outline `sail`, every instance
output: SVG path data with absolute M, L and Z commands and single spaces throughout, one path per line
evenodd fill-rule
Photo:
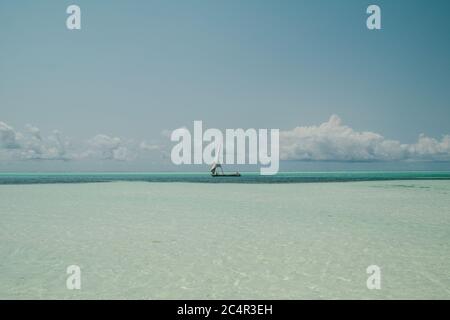
M 210 171 L 213 173 L 215 173 L 216 169 L 220 167 L 221 167 L 220 161 L 220 157 L 221 145 L 219 144 L 216 148 L 215 159 L 211 166 Z
M 221 144 L 219 144 L 216 149 L 215 159 L 214 163 L 219 164 L 220 164 L 220 156 L 221 148 Z

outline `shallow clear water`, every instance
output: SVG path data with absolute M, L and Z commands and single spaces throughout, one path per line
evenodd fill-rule
M 313 299 L 429 298 L 450 299 L 450 181 L 409 180 L 405 181 L 371 181 L 342 183 L 236 184 L 119 182 L 64 184 L 26 184 L 0 185 L 0 299 L 48 298 L 52 299 L 139 298 L 162 299 L 182 298 Z M 70 291 L 66 287 L 66 267 L 73 264 L 81 266 L 82 289 Z M 374 264 L 381 267 L 381 290 L 368 290 L 366 268 Z

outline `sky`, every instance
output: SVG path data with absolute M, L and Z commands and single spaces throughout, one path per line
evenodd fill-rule
M 358 162 L 439 161 L 441 168 L 450 168 L 450 40 L 449 2 L 417 0 L 379 1 L 347 0 L 243 1 L 233 0 L 143 1 L 26 0 L 22 1 L 0 1 L 0 171 L 40 170 L 137 171 L 170 169 L 170 141 L 167 133 L 182 126 L 191 128 L 194 120 L 201 120 L 209 128 L 280 128 L 281 159 L 287 162 L 333 161 L 342 162 Z M 366 9 L 371 3 L 381 7 L 382 30 L 368 30 Z M 81 30 L 68 30 L 66 7 L 76 3 L 81 9 Z

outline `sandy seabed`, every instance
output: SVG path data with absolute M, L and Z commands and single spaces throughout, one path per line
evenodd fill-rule
M 415 180 L 331 183 L 262 184 L 159 183 L 133 182 L 15 185 L 0 185 L 0 299 L 293 299 L 450 299 L 450 181 L 425 181 Z M 66 286 L 68 265 L 78 265 L 81 269 L 81 290 L 68 290 Z M 381 268 L 381 290 L 368 290 L 366 268 L 374 264 Z

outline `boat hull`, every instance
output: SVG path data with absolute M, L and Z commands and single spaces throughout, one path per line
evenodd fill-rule
M 215 177 L 239 177 L 242 175 L 239 173 L 231 173 L 229 174 L 213 174 L 210 176 Z

